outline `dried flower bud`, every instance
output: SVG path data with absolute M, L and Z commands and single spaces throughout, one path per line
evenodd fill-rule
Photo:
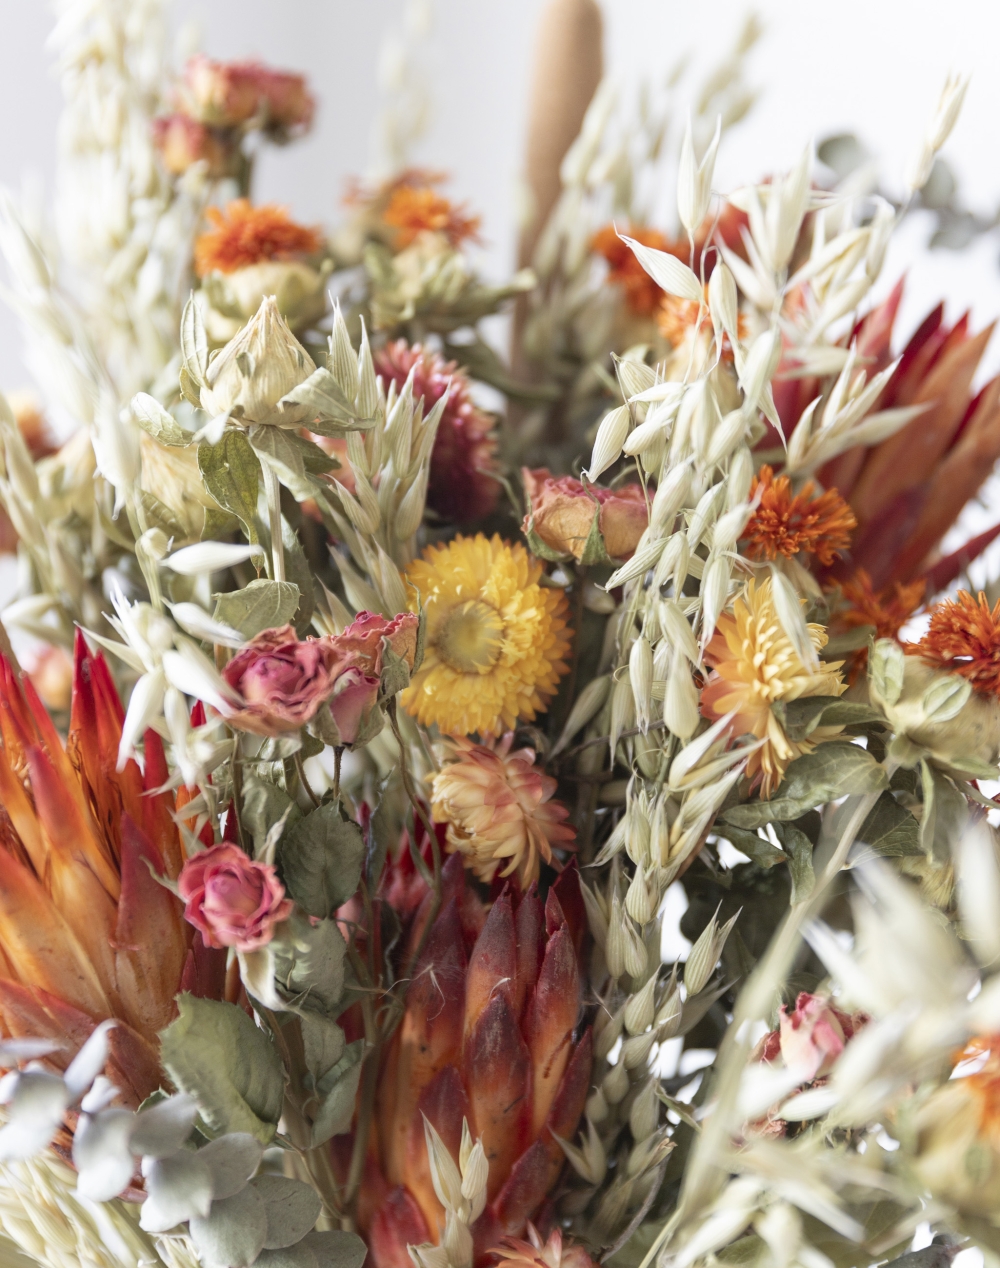
M 622 1046 L 621 1064 L 628 1070 L 634 1070 L 643 1067 L 647 1064 L 652 1047 L 656 1040 L 655 1032 L 651 1030 L 644 1033 L 625 1039 Z
M 673 467 L 660 482 L 653 499 L 651 511 L 651 526 L 654 532 L 670 531 L 676 514 L 686 505 L 690 494 L 691 482 L 691 465 L 686 462 Z
M 694 734 L 700 721 L 698 694 L 686 656 L 678 649 L 674 654 L 666 687 L 663 717 L 670 732 L 682 739 L 687 739 Z
M 737 917 L 733 916 L 726 924 L 720 927 L 717 922 L 717 912 L 702 932 L 689 953 L 684 972 L 684 983 L 689 998 L 699 993 L 706 985 L 715 969 L 724 946 Z
M 620 1038 L 622 1031 L 625 1004 L 623 1004 L 612 1014 L 607 1013 L 604 1009 L 599 1010 L 595 1022 L 595 1055 L 598 1060 L 605 1060 Z
M 269 424 L 287 428 L 298 427 L 315 415 L 315 406 L 282 402 L 284 397 L 308 378 L 317 369 L 309 355 L 292 333 L 279 311 L 275 297 L 264 297 L 255 316 L 218 354 L 207 366 L 205 387 L 201 390 L 201 405 L 213 416 L 228 415 L 248 424 Z
M 613 1105 L 619 1104 L 628 1093 L 630 1083 L 627 1069 L 620 1059 L 617 1064 L 609 1070 L 602 1081 L 601 1090 L 608 1104 Z
M 652 1023 L 655 1009 L 654 1001 L 657 983 L 657 978 L 655 972 L 640 990 L 629 998 L 624 1011 L 624 1025 L 629 1035 L 643 1034 Z
M 595 440 L 590 467 L 587 473 L 588 481 L 593 482 L 619 458 L 629 430 L 631 418 L 629 408 L 624 405 L 609 412 L 601 422 Z
M 691 122 L 689 116 L 682 146 L 677 179 L 677 201 L 679 218 L 691 239 L 707 215 L 711 196 L 711 186 L 722 123 L 720 115 L 713 138 L 699 164 L 695 161 Z
M 594 1124 L 600 1124 L 607 1119 L 609 1112 L 609 1106 L 602 1090 L 598 1088 L 591 1094 L 586 1103 L 585 1110 L 586 1115 Z
M 647 732 L 651 718 L 653 666 L 652 650 L 648 639 L 641 634 L 633 644 L 629 658 L 629 678 L 634 698 L 637 723 L 643 735 Z
M 633 1137 L 637 1141 L 643 1141 L 656 1130 L 659 1120 L 659 1105 L 656 1093 L 658 1082 L 655 1077 L 651 1077 L 644 1083 L 633 1101 L 629 1115 L 629 1124 Z
M 738 320 L 738 300 L 736 284 L 731 272 L 724 262 L 718 260 L 712 272 L 708 285 L 709 306 L 715 333 L 717 347 L 721 347 L 723 331 L 728 336 L 734 349 L 739 345 Z

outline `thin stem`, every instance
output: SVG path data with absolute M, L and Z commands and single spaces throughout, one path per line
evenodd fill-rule
M 334 771 L 333 792 L 334 800 L 339 802 L 340 796 L 341 772 L 341 767 L 343 752 L 343 746 L 337 745 L 334 750 Z
M 304 790 L 315 807 L 319 807 L 321 803 L 319 799 L 311 787 L 305 772 L 301 751 L 295 753 L 294 758 L 296 770 L 300 783 Z
M 280 488 L 277 476 L 266 461 L 262 466 L 264 486 L 269 515 L 274 581 L 284 581 L 286 577 L 283 545 L 280 500 Z

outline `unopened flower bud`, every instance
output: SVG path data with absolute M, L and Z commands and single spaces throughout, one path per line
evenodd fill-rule
M 627 1069 L 620 1059 L 617 1064 L 609 1070 L 602 1081 L 601 1090 L 608 1104 L 613 1105 L 619 1104 L 627 1094 L 630 1084 Z
M 645 1032 L 653 1021 L 655 1005 L 655 995 L 657 980 L 655 972 L 639 992 L 630 997 L 624 1009 L 624 1024 L 628 1034 L 633 1036 Z
M 656 1094 L 657 1082 L 656 1077 L 650 1077 L 640 1089 L 632 1104 L 629 1115 L 629 1123 L 633 1138 L 637 1141 L 643 1141 L 655 1131 L 659 1120 L 659 1106 Z

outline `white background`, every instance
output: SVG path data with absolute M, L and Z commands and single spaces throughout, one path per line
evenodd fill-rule
M 755 6 L 767 29 L 749 64 L 762 97 L 749 118 L 724 140 L 715 183 L 720 191 L 788 165 L 810 138 L 846 128 L 857 131 L 881 160 L 886 181 L 897 184 L 949 68 L 974 73 L 965 110 L 946 152 L 973 206 L 990 211 L 1000 202 L 1000 81 L 995 68 L 1000 39 L 1000 4 L 981 0 L 845 0 L 822 5 L 812 0 L 765 0 Z M 223 58 L 259 56 L 275 65 L 305 70 L 321 100 L 317 126 L 309 139 L 284 151 L 269 150 L 261 165 L 258 196 L 287 202 L 300 220 L 334 222 L 347 177 L 363 172 L 369 160 L 379 50 L 384 34 L 400 23 L 402 0 L 174 0 L 175 27 L 194 19 L 206 51 Z M 435 0 L 431 58 L 435 107 L 433 127 L 415 157 L 453 173 L 452 192 L 484 215 L 485 269 L 497 277 L 509 265 L 533 36 L 542 0 Z M 0 0 L 0 183 L 17 188 L 27 175 L 51 192 L 60 93 L 44 46 L 53 18 L 43 0 Z M 607 66 L 621 79 L 662 71 L 689 49 L 698 65 L 708 65 L 725 52 L 749 7 L 741 0 L 605 0 Z M 923 252 L 925 225 L 908 224 L 886 270 L 886 283 L 910 268 L 903 325 L 910 328 L 939 297 L 947 298 L 952 316 L 971 303 L 976 327 L 1000 313 L 1000 244 L 994 237 L 964 255 Z M 5 310 L 0 316 L 0 387 L 25 385 L 15 324 Z M 991 349 L 989 364 L 1000 366 L 1000 355 Z

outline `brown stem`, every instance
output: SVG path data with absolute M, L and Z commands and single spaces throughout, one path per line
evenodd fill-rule
M 334 751 L 334 771 L 333 794 L 335 801 L 339 801 L 340 797 L 341 769 L 343 750 L 343 746 L 337 745 Z
M 296 770 L 300 783 L 315 807 L 319 807 L 321 802 L 312 789 L 305 772 L 301 751 L 295 753 L 294 758 Z

